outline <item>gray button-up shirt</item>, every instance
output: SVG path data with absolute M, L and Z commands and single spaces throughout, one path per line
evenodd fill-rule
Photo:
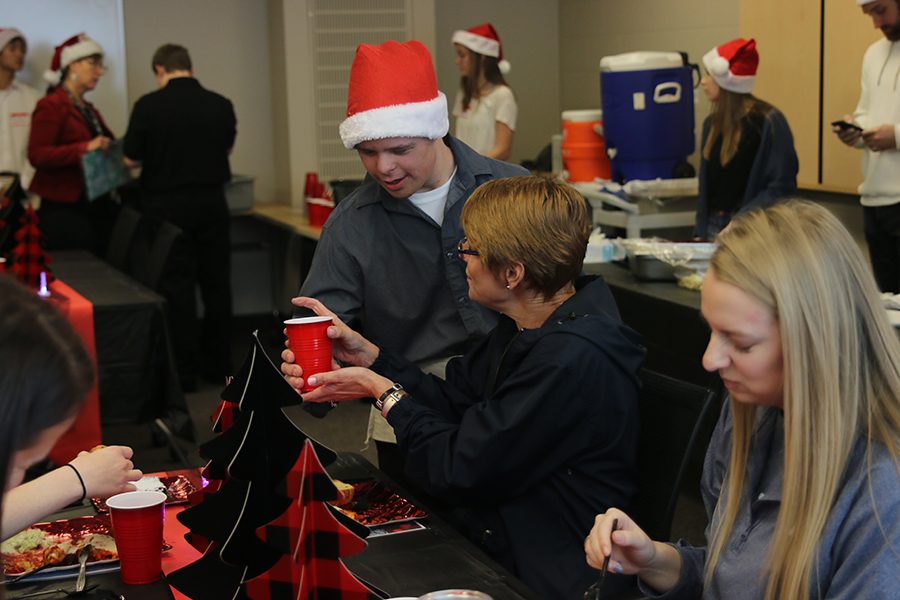
M 854 445 L 841 484 L 821 537 L 813 568 L 810 599 L 850 600 L 900 598 L 900 476 L 887 448 L 876 442 L 872 443 L 871 456 L 867 455 L 867 441 L 860 437 Z M 762 409 L 747 467 L 747 483 L 739 512 L 728 543 L 724 549 L 709 587 L 702 586 L 707 549 L 691 547 L 681 542 L 676 546 L 682 558 L 682 568 L 678 585 L 660 598 L 701 598 L 713 600 L 758 600 L 764 597 L 767 580 L 763 572 L 780 507 L 783 480 L 784 448 L 783 415 L 779 409 Z M 730 404 L 726 403 L 708 449 L 701 488 L 708 515 L 713 513 L 726 472 L 730 455 L 732 422 Z M 711 530 L 718 524 L 714 516 L 706 537 L 711 540 Z
M 526 169 L 481 156 L 450 135 L 443 140 L 452 151 L 457 169 L 448 194 L 442 227 L 405 199 L 394 199 L 368 175 L 362 186 L 338 205 L 324 227 L 309 273 L 301 289 L 301 295 L 315 297 L 375 343 L 417 363 L 463 353 L 469 342 L 484 336 L 495 325 L 496 317 L 493 313 L 469 300 L 464 263 L 457 258 L 456 247 L 463 234 L 459 219 L 464 203 L 479 185 L 489 180 L 527 174 Z

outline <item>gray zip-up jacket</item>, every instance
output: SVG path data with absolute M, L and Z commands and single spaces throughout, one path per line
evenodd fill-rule
M 900 599 L 900 473 L 885 446 L 873 442 L 871 457 L 867 455 L 866 440 L 860 437 L 854 446 L 839 490 L 821 538 L 813 571 L 809 598 L 835 600 Z M 745 494 L 730 540 L 721 557 L 709 589 L 702 587 L 707 548 L 695 548 L 682 543 L 675 545 L 682 557 L 682 569 L 678 585 L 665 595 L 652 597 L 747 600 L 763 598 L 768 580 L 763 570 L 779 511 L 782 492 L 784 455 L 783 413 L 770 407 L 761 413 L 749 462 Z M 726 471 L 730 454 L 732 422 L 730 404 L 726 403 L 707 452 L 701 491 L 708 514 L 712 515 Z M 718 521 L 714 518 L 707 531 L 707 540 Z M 645 594 L 652 591 L 644 586 Z

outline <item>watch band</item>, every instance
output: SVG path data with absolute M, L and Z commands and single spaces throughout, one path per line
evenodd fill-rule
M 374 403 L 375 408 L 380 411 L 383 417 L 386 417 L 392 406 L 407 396 L 408 394 L 399 383 L 394 383 L 391 388 L 385 391 Z

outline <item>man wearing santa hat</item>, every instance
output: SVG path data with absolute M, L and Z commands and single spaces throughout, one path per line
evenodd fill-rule
M 900 137 L 900 43 L 900 0 L 856 0 L 863 13 L 871 18 L 875 27 L 883 32 L 884 38 L 872 43 L 865 53 L 862 66 L 861 93 L 854 115 L 844 115 L 843 122 L 857 124 L 859 128 L 836 125 L 833 129 L 843 143 L 863 149 L 864 155 L 862 164 L 864 179 L 858 190 L 863 207 L 865 234 L 875 278 L 882 292 L 900 293 L 900 151 L 897 143 Z
M 27 159 L 27 147 L 32 113 L 40 97 L 37 90 L 15 79 L 16 73 L 23 68 L 27 49 L 27 44 L 24 36 L 18 29 L 11 28 L 0 28 L 0 172 L 16 173 L 19 177 L 20 196 L 25 196 L 20 190 L 27 190 L 34 174 L 34 169 Z
M 363 185 L 336 207 L 323 229 L 312 264 L 295 305 L 307 308 L 325 306 L 374 342 L 418 364 L 422 368 L 442 375 L 448 357 L 461 354 L 495 325 L 495 315 L 469 299 L 465 265 L 458 257 L 457 246 L 464 235 L 459 220 L 464 203 L 479 184 L 494 179 L 527 174 L 522 168 L 482 156 L 450 135 L 446 96 L 438 90 L 432 59 L 424 45 L 417 41 L 402 43 L 391 41 L 381 45 L 359 45 L 351 70 L 346 120 L 340 124 L 340 136 L 346 148 L 355 149 L 368 173 Z M 392 430 L 379 412 L 373 409 L 368 435 L 379 447 L 379 466 L 397 478 L 402 477 L 402 462 Z M 302 385 L 297 366 L 285 363 L 282 368 L 299 391 Z

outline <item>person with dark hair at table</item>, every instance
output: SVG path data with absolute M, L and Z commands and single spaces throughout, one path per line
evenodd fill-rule
M 446 380 L 425 373 L 395 353 L 382 349 L 345 325 L 318 300 L 304 297 L 301 304 L 335 319 L 327 334 L 334 341 L 335 358 L 352 367 L 311 375 L 307 382 L 317 388 L 303 395 L 304 401 L 315 402 L 371 397 L 396 434 L 408 475 L 432 496 L 451 506 L 445 514 L 458 529 L 545 598 L 580 598 L 598 576 L 584 561 L 582 545 L 596 506 L 609 507 L 620 501 L 632 505 L 636 492 L 636 458 L 638 427 L 638 370 L 645 356 L 637 334 L 622 322 L 609 289 L 602 279 L 580 276 L 591 224 L 584 198 L 570 186 L 539 177 L 514 177 L 486 182 L 475 191 L 464 206 L 460 220 L 465 233 L 456 250 L 466 267 L 470 299 L 501 314 L 497 327 L 471 351 L 447 363 Z M 291 384 L 300 390 L 304 375 L 290 350 L 284 350 L 282 368 Z M 606 584 L 610 591 L 629 582 L 614 577 Z
M 94 150 L 107 150 L 114 136 L 97 109 L 84 98 L 86 94 L 95 89 L 105 70 L 103 47 L 83 33 L 70 38 L 55 48 L 50 68 L 43 76 L 52 85 L 47 95 L 38 102 L 32 117 L 28 148 L 28 159 L 36 170 L 28 191 L 41 197 L 39 214 L 41 230 L 46 239 L 46 246 L 48 250 L 78 248 L 89 249 L 99 256 L 105 253 L 117 208 L 110 194 L 89 201 L 85 193 L 85 180 L 82 168 L 82 156 Z
M 80 339 L 60 312 L 52 305 L 10 277 L 0 276 L 0 421 L 0 478 L 5 490 L 0 507 L 1 516 L 0 539 L 5 539 L 22 528 L 73 502 L 89 497 L 105 497 L 136 488 L 131 482 L 142 477 L 131 461 L 132 449 L 122 446 L 109 446 L 90 452 L 82 452 L 68 464 L 20 486 L 27 468 L 43 459 L 59 437 L 71 426 L 94 379 L 92 362 Z
M 227 98 L 203 87 L 194 76 L 191 58 L 185 47 L 166 43 L 157 49 L 150 63 L 160 89 L 143 96 L 135 103 L 124 142 L 124 153 L 129 164 L 141 163 L 142 208 L 149 218 L 176 224 L 184 233 L 183 243 L 176 243 L 169 264 L 178 266 L 165 272 L 157 290 L 166 298 L 179 374 L 185 391 L 193 391 L 198 369 L 210 380 L 221 384 L 231 371 L 230 326 L 232 312 L 230 246 L 230 218 L 223 185 L 231 179 L 229 158 L 236 136 L 236 118 L 232 104 Z M 198 328 L 195 288 L 199 284 L 203 306 L 202 328 Z

